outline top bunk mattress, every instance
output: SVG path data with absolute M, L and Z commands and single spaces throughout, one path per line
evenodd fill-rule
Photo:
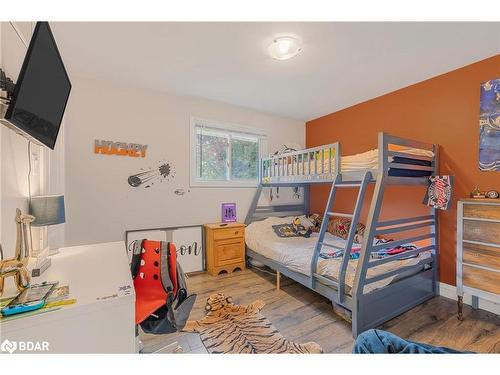
M 378 149 L 374 149 L 367 152 L 351 155 L 341 157 L 341 172 L 352 172 L 364 170 L 377 170 L 379 166 L 379 162 Z M 431 151 L 413 148 L 399 148 L 392 151 L 397 151 L 409 155 L 406 157 L 397 159 L 396 157 L 390 157 L 390 162 L 394 162 L 403 161 L 404 163 L 428 166 L 431 166 L 430 162 L 415 159 L 414 156 L 425 156 L 430 158 L 434 158 L 434 153 Z M 426 176 L 430 175 L 430 171 L 420 171 L 399 169 L 391 168 L 393 172 L 389 175 L 416 176 Z M 405 173 L 401 171 L 408 171 Z
M 334 176 L 334 149 L 325 145 L 325 148 L 313 151 L 303 150 L 296 152 L 289 156 L 287 154 L 277 155 L 270 159 L 263 159 L 262 172 L 262 179 L 263 183 L 276 182 L 297 182 L 301 180 L 331 180 Z M 434 156 L 433 151 L 393 145 L 388 150 L 397 152 L 397 156 L 389 156 L 387 162 L 397 164 L 398 167 L 390 166 L 388 176 L 407 177 L 424 177 L 429 176 L 433 173 L 427 168 L 415 168 L 411 166 L 420 166 L 431 167 Z M 353 155 L 344 156 L 340 157 L 341 171 L 347 179 L 358 179 L 366 171 L 372 172 L 372 176 L 376 176 L 379 166 L 379 152 L 377 148 L 369 151 Z
M 248 248 L 265 257 L 278 262 L 293 271 L 310 276 L 310 266 L 313 253 L 317 241 L 318 233 L 313 233 L 310 238 L 300 237 L 282 238 L 277 236 L 272 227 L 273 225 L 288 224 L 292 222 L 294 217 L 272 217 L 261 221 L 252 222 L 245 230 L 245 241 Z M 416 257 L 394 261 L 370 268 L 367 273 L 368 278 L 406 266 L 422 264 L 423 271 L 425 262 L 431 255 L 430 250 L 421 253 Z M 326 259 L 318 257 L 317 274 L 337 280 L 343 257 Z M 348 264 L 345 277 L 346 290 L 349 294 L 353 285 L 358 261 L 357 259 L 351 259 Z M 388 285 L 398 278 L 392 276 L 364 286 L 364 294 Z M 327 232 L 325 236 L 325 242 L 344 247 L 346 241 Z M 321 253 L 328 254 L 332 249 L 323 246 Z M 362 246 L 359 244 L 354 244 L 353 248 Z

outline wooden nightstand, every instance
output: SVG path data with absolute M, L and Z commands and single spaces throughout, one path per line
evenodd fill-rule
M 228 273 L 238 270 L 243 270 L 245 267 L 245 225 L 240 223 L 229 223 L 222 227 L 220 223 L 205 224 L 205 241 L 206 251 L 207 269 L 210 274 L 215 276 L 224 271 Z

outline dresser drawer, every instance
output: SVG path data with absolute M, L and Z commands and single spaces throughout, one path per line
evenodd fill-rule
M 482 221 L 470 220 L 463 219 L 463 240 L 469 240 L 490 243 L 500 244 L 500 223 Z
M 496 294 L 500 294 L 500 272 L 491 271 L 483 269 L 465 265 L 463 265 L 463 285 L 466 286 L 485 291 Z
M 213 236 L 214 240 L 218 240 L 234 238 L 243 238 L 244 236 L 244 227 L 235 227 L 237 228 L 218 229 L 213 232 Z
M 465 204 L 463 207 L 463 217 L 480 218 L 489 219 L 500 220 L 500 205 L 470 204 Z
M 234 263 L 244 260 L 244 253 L 245 255 L 244 246 L 244 241 L 241 237 L 241 239 L 219 240 L 214 242 L 215 258 L 216 266 Z
M 500 248 L 490 246 L 467 243 L 463 243 L 463 262 L 470 264 L 478 265 L 499 270 L 500 270 Z

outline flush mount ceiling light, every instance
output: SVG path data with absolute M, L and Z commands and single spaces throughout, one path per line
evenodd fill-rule
M 301 52 L 302 48 L 300 43 L 298 39 L 290 36 L 282 36 L 274 39 L 271 44 L 268 48 L 269 53 L 272 58 L 279 60 L 287 60 L 295 56 Z

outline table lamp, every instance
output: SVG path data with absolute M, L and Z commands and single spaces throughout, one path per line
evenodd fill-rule
M 41 227 L 65 223 L 65 214 L 64 195 L 51 195 L 49 196 L 36 196 L 31 198 L 29 206 L 30 208 L 30 214 L 34 216 L 35 218 L 31 225 L 35 227 Z M 46 269 L 50 266 L 50 260 L 47 256 L 57 254 L 58 251 L 50 252 L 47 245 L 47 249 L 43 249 L 37 256 L 37 263 L 32 272 L 32 276 L 38 276 Z

